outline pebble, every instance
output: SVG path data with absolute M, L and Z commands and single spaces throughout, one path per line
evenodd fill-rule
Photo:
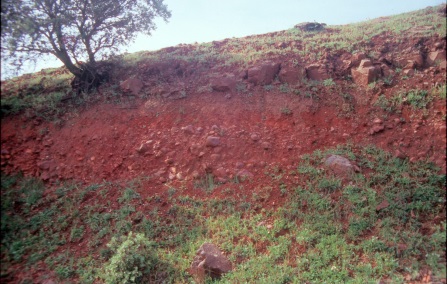
M 211 147 L 216 147 L 220 145 L 221 143 L 221 141 L 219 137 L 213 136 L 208 136 L 206 140 L 206 146 Z

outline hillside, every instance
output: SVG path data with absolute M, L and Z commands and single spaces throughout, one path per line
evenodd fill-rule
M 445 283 L 446 176 L 446 14 L 445 5 L 344 26 L 298 25 L 290 30 L 199 44 L 174 46 L 154 52 L 126 54 L 101 63 L 108 80 L 92 94 L 74 94 L 70 88 L 71 75 L 64 68 L 50 69 L 1 82 L 2 258 L 1 281 L 7 283 L 115 283 L 141 262 L 136 279 L 144 283 L 174 283 L 211 282 L 191 272 L 190 266 L 199 247 L 205 242 L 215 243 L 232 264 L 232 270 L 215 281 L 228 283 Z M 144 234 L 144 246 L 122 250 L 126 240 L 120 238 L 130 232 Z M 116 267 L 112 264 L 123 259 L 129 267 Z M 137 257 L 139 251 L 145 252 L 143 261 Z

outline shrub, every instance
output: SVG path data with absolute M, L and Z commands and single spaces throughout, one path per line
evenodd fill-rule
M 129 234 L 119 239 L 113 237 L 109 244 L 107 245 L 111 250 L 113 254 L 112 256 L 106 264 L 103 271 L 104 272 L 101 276 L 105 282 L 110 284 L 119 283 L 143 283 L 144 278 L 148 277 L 151 269 L 153 269 L 156 263 L 156 258 L 154 255 L 151 242 L 147 240 L 144 234 L 138 234 L 134 235 L 131 231 Z

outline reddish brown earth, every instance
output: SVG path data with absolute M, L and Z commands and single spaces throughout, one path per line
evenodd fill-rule
M 203 192 L 195 190 L 195 183 L 209 173 L 213 174 L 216 182 L 223 183 L 209 197 L 226 198 L 225 188 L 238 186 L 228 181 L 250 179 L 248 190 L 260 191 L 264 185 L 272 183 L 272 178 L 264 174 L 272 169 L 291 170 L 297 167 L 301 155 L 347 143 L 357 146 L 373 144 L 411 162 L 428 159 L 446 172 L 446 101 L 436 96 L 430 104 L 427 113 L 404 104 L 399 113 L 388 114 L 374 104 L 380 94 L 390 97 L 400 90 L 426 90 L 430 92 L 434 86 L 445 83 L 445 69 L 425 63 L 417 68 L 418 73 L 405 80 L 395 74 L 392 86 L 380 84 L 374 89 L 356 85 L 345 77 L 354 66 L 343 67 L 339 58 L 355 61 L 353 55 L 344 53 L 337 56 L 328 54 L 325 65 L 336 68 L 328 73 L 337 85 L 332 86 L 301 84 L 296 87 L 301 95 L 279 92 L 280 82 L 275 80 L 271 84 L 275 90 L 268 91 L 261 85 L 254 85 L 240 75 L 244 70 L 240 67 L 205 67 L 186 63 L 140 64 L 135 72 L 144 84 L 137 86 L 136 96 L 122 96 L 120 104 L 110 103 L 100 97 L 97 102 L 80 109 L 69 111 L 61 118 L 62 123 L 47 122 L 35 117 L 15 116 L 3 118 L 1 122 L 1 169 L 6 173 L 22 172 L 26 175 L 40 177 L 50 185 L 66 180 L 82 181 L 87 184 L 100 183 L 105 180 L 125 182 L 135 178 L 150 177 L 143 184 L 145 197 L 157 194 L 165 194 L 169 187 L 181 188 L 184 195 L 196 195 Z M 204 88 L 212 79 L 210 73 L 217 77 L 230 74 L 229 89 L 224 88 L 214 91 Z M 275 207 L 284 202 L 278 187 L 274 187 L 269 199 L 260 201 L 264 207 Z M 396 50 L 414 49 L 418 40 L 410 40 L 398 46 L 389 47 L 390 61 L 397 62 Z M 424 40 L 425 59 L 435 44 L 440 42 L 445 54 L 445 37 Z M 246 91 L 237 91 L 230 80 L 232 78 L 247 85 Z M 379 49 L 384 46 L 386 38 L 376 37 L 372 44 Z M 122 81 L 130 77 L 129 70 L 124 70 L 116 77 Z M 295 58 L 273 58 L 284 66 Z M 351 94 L 352 102 L 347 105 L 340 94 Z M 121 192 L 110 193 L 110 200 L 116 201 Z M 295 176 L 284 176 L 282 181 L 294 182 Z M 149 91 L 149 96 L 138 95 L 141 88 Z M 163 95 L 159 88 L 167 90 L 169 95 Z M 302 61 L 303 66 L 314 63 Z M 140 205 L 147 209 L 151 203 Z M 394 64 L 389 64 L 391 69 L 398 68 Z M 312 97 L 303 96 L 307 91 Z M 111 203 L 112 209 L 119 205 Z
M 286 169 L 293 169 L 298 165 L 300 155 L 346 143 L 357 145 L 373 144 L 411 161 L 429 158 L 445 171 L 445 121 L 441 118 L 445 113 L 445 102 L 436 99 L 428 115 L 423 116 L 406 105 L 400 115 L 395 114 L 383 120 L 381 111 L 370 107 L 372 97 L 365 97 L 369 94 L 353 94 L 358 104 L 350 117 L 341 116 L 336 99 L 330 88 L 320 86 L 318 94 L 320 100 L 275 92 L 268 92 L 257 86 L 245 94 L 235 93 L 226 96 L 222 93 L 191 94 L 182 99 L 156 98 L 120 105 L 99 103 L 74 115 L 66 121 L 62 127 L 38 120 L 24 121 L 18 117 L 5 118 L 2 122 L 2 169 L 8 173 L 21 171 L 25 174 L 40 177 L 50 182 L 58 180 L 72 179 L 89 183 L 98 183 L 104 180 L 127 180 L 142 176 L 154 177 L 151 190 L 162 188 L 161 183 L 170 182 L 174 187 L 178 182 L 192 188 L 192 181 L 208 172 L 212 173 L 223 182 L 232 179 L 242 171 L 254 176 L 255 183 L 264 184 L 264 168 L 277 166 Z M 206 145 L 209 136 L 218 138 L 220 144 L 215 147 Z M 424 89 L 423 81 L 406 81 L 416 89 Z M 379 132 L 371 135 L 371 130 L 378 125 Z

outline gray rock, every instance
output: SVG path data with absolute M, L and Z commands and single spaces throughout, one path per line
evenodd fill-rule
M 213 279 L 219 279 L 223 274 L 227 273 L 232 270 L 232 265 L 228 258 L 224 256 L 220 250 L 216 245 L 209 243 L 204 243 L 198 250 L 191 265 L 190 269 L 190 273 L 196 278 L 197 282 L 202 283 L 204 282 L 207 275 Z
M 339 155 L 330 155 L 325 159 L 324 164 L 324 165 L 336 174 L 337 176 L 342 177 L 347 177 L 351 175 L 356 171 L 359 171 L 359 168 L 351 162 L 351 161 L 344 157 Z

